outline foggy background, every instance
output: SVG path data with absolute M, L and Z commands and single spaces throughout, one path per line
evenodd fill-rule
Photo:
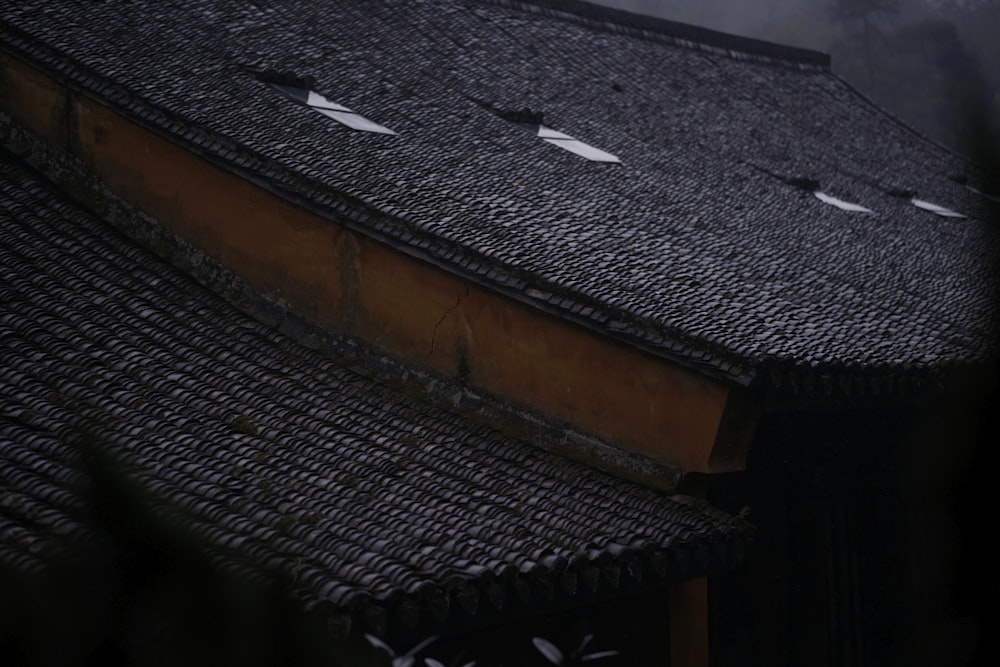
M 1000 10 L 1000 0 L 590 0 L 595 3 L 692 24 L 726 32 L 831 53 L 833 71 L 883 107 L 933 139 L 984 164 L 995 167 L 1000 148 Z

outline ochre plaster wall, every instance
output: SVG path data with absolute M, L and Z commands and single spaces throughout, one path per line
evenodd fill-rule
M 61 85 L 41 72 L 28 66 L 0 51 L 0 110 L 10 114 L 16 122 L 60 146 L 65 146 L 68 121 L 67 106 L 68 91 Z
M 389 353 L 451 375 L 636 452 L 695 473 L 741 468 L 747 447 L 741 435 L 736 442 L 722 442 L 713 456 L 717 439 L 747 432 L 748 410 L 727 408 L 731 392 L 723 385 L 471 283 L 295 205 L 139 125 L 84 94 L 67 89 L 42 72 L 0 52 L 3 110 L 22 126 L 63 147 L 85 163 L 118 195 L 235 272 L 259 291 L 285 300 L 306 316 L 334 331 L 365 338 Z

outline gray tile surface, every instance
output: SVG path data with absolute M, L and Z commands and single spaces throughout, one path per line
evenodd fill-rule
M 900 390 L 906 377 L 980 360 L 990 352 L 996 322 L 995 203 L 953 179 L 984 188 L 986 175 L 878 109 L 827 70 L 824 58 L 814 54 L 562 2 L 439 0 L 396 2 L 365 1 L 53 3 L 28 1 L 7 5 L 0 14 L 4 43 L 131 114 L 243 167 L 276 187 L 305 176 L 312 201 L 357 228 L 428 256 L 445 267 L 563 316 L 714 375 L 769 388 L 864 396 Z M 266 70 L 312 79 L 315 91 L 399 132 L 391 137 L 353 131 L 275 93 L 252 72 Z M 501 116 L 526 111 L 579 140 L 619 156 L 623 164 L 596 164 L 538 140 Z M 825 194 L 872 209 L 873 214 L 842 211 L 789 183 L 811 179 Z M 949 219 L 915 207 L 901 191 L 969 216 Z

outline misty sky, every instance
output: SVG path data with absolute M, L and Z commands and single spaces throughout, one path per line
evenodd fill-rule
M 825 51 L 829 44 L 822 41 L 822 31 L 816 32 L 815 26 L 830 22 L 830 7 L 835 0 L 588 0 L 595 3 L 697 25 L 725 32 L 776 41 Z M 900 17 L 932 13 L 936 10 L 980 6 L 997 0 L 900 0 Z M 809 38 L 820 43 L 808 43 Z M 801 29 L 811 25 L 810 31 Z
M 590 0 L 596 3 L 640 13 L 658 16 L 727 32 L 751 36 L 757 36 L 765 25 L 781 22 L 802 13 L 825 14 L 829 0 L 619 0 Z
M 855 21 L 833 20 L 831 10 L 837 0 L 588 0 L 595 3 L 785 45 L 800 47 L 831 54 L 833 72 L 851 82 L 864 94 L 930 136 L 967 153 L 986 142 L 1000 152 L 1000 53 L 995 32 L 1000 15 L 1000 0 L 897 0 L 896 13 L 871 15 L 871 26 Z
M 841 34 L 830 17 L 830 9 L 835 0 L 587 0 L 595 3 L 764 40 L 828 52 L 833 41 Z M 1000 85 L 1000 58 L 996 53 L 995 27 L 977 25 L 977 21 L 992 22 L 997 15 L 996 9 L 1000 0 L 898 0 L 899 11 L 893 18 L 896 26 L 925 18 L 964 19 L 957 22 L 960 35 L 970 49 L 976 53 L 995 85 Z M 992 6 L 994 11 L 977 14 L 962 10 Z

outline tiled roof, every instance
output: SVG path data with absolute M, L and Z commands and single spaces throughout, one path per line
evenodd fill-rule
M 301 346 L 252 319 L 60 196 L 19 167 L 3 162 L 0 173 L 0 569 L 43 574 L 49 560 L 85 545 L 93 532 L 85 519 L 92 457 L 109 461 L 150 505 L 148 511 L 191 532 L 219 567 L 262 573 L 277 571 L 292 584 L 298 600 L 317 613 L 408 611 L 447 619 L 450 610 L 495 609 L 506 599 L 563 597 L 584 591 L 613 592 L 636 583 L 687 577 L 735 563 L 750 533 L 747 522 L 714 510 L 702 501 L 659 493 L 577 464 L 364 377 L 319 352 Z
M 800 380 L 821 378 L 846 392 L 889 391 L 898 378 L 979 361 L 992 353 L 997 281 L 994 201 L 978 192 L 989 187 L 981 170 L 929 141 L 870 103 L 830 72 L 821 56 L 562 1 L 450 0 L 371 2 L 289 0 L 281 3 L 209 2 L 54 3 L 25 1 L 4 7 L 0 35 L 5 45 L 133 117 L 279 191 L 295 191 L 348 224 L 516 298 L 708 373 L 757 386 L 798 387 Z M 285 98 L 259 80 L 261 70 L 312 78 L 315 91 L 397 132 L 398 137 L 353 131 Z M 545 125 L 621 158 L 621 164 L 593 163 L 543 142 L 501 116 L 524 112 L 544 119 Z M 843 211 L 814 196 L 813 189 L 872 210 L 871 214 Z M 949 219 L 912 205 L 913 196 L 967 215 Z

